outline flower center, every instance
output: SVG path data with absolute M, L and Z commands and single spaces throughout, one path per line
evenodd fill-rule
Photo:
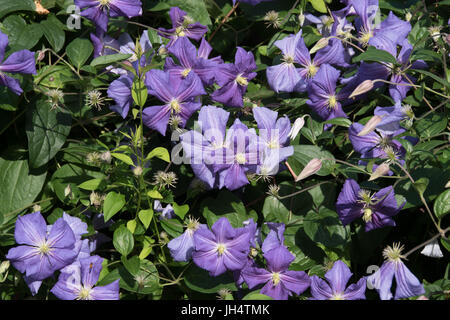
M 328 101 L 328 105 L 330 109 L 334 109 L 335 108 L 337 104 L 337 100 L 335 95 L 333 95 L 329 97 Z
M 226 251 L 226 247 L 225 244 L 219 243 L 216 248 L 216 252 L 217 251 L 219 255 L 221 255 Z
M 109 6 L 109 3 L 112 1 L 110 0 L 99 0 L 100 5 L 103 6 Z
M 185 30 L 185 28 L 181 26 L 179 27 L 177 27 L 175 31 L 176 36 L 183 37 L 186 35 Z
M 392 247 L 391 246 L 387 246 L 383 251 L 383 255 L 385 259 L 390 261 L 393 262 L 400 262 L 403 257 L 402 254 L 401 254 L 404 248 L 404 246 L 399 243 L 394 243 Z
M 181 109 L 181 106 L 177 99 L 173 99 L 170 103 L 170 108 L 172 112 L 176 113 L 180 113 Z
M 236 82 L 240 85 L 245 86 L 249 85 L 248 84 L 247 78 L 242 76 L 242 74 L 240 74 L 236 77 Z
M 370 206 L 373 202 L 374 201 L 373 197 L 370 193 L 369 191 L 365 190 L 360 190 L 358 194 L 359 198 L 358 202 L 363 203 L 365 207 L 366 207 Z
M 189 218 L 187 225 L 187 229 L 190 230 L 195 231 L 199 228 L 199 224 L 200 225 L 198 220 L 193 218 Z
M 187 68 L 183 70 L 182 73 L 181 73 L 184 78 L 186 78 L 191 71 L 191 68 Z
M 274 286 L 278 285 L 280 281 L 280 274 L 278 272 L 274 272 L 273 274 L 272 272 L 272 281 Z
M 293 64 L 294 62 L 294 57 L 287 55 L 283 55 L 283 56 L 282 60 L 285 61 L 286 64 Z
M 279 142 L 276 140 L 271 140 L 271 141 L 267 143 L 267 147 L 271 149 L 276 149 L 280 148 Z
M 365 47 L 367 46 L 369 41 L 373 36 L 373 32 L 371 31 L 366 31 L 364 30 L 360 32 L 359 42 L 360 41 L 363 47 Z
M 308 70 L 308 74 L 307 74 L 309 78 L 311 78 L 315 76 L 318 70 L 318 69 L 315 65 L 311 63 L 312 64 L 308 65 L 307 70 Z
M 246 159 L 245 154 L 241 153 L 237 153 L 239 154 L 236 154 L 235 159 L 237 163 L 242 165 L 246 163 Z
M 342 293 L 338 292 L 339 293 L 334 293 L 332 297 L 331 296 L 330 300 L 346 300 L 343 297 Z
M 91 293 L 91 288 L 85 287 L 83 286 L 79 292 L 78 295 L 77 299 L 80 300 L 91 300 L 90 291 Z
M 51 250 L 50 246 L 45 242 L 41 244 L 38 249 L 39 253 L 43 255 L 47 255 Z

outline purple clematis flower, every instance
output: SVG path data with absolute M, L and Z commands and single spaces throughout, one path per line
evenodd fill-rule
M 121 77 L 113 81 L 110 85 L 107 91 L 108 97 L 112 98 L 117 104 L 110 106 L 110 109 L 120 114 L 124 120 L 128 114 L 133 101 L 132 95 L 133 75 L 122 75 Z
M 23 91 L 18 80 L 9 76 L 4 73 L 9 73 L 36 74 L 35 53 L 28 50 L 21 50 L 13 53 L 5 60 L 4 60 L 6 48 L 9 44 L 9 40 L 7 35 L 1 32 L 0 33 L 0 85 L 5 86 L 12 90 L 16 95 L 21 95 Z
M 83 16 L 92 21 L 99 27 L 101 31 L 105 32 L 107 31 L 108 21 L 109 20 L 108 16 L 115 17 L 123 16 L 129 18 L 142 15 L 142 4 L 140 0 L 74 0 L 75 5 L 81 8 L 87 8 L 80 14 Z
M 324 120 L 329 120 L 338 117 L 343 117 L 348 118 L 342 108 L 341 101 L 347 98 L 346 94 L 341 92 L 336 93 L 336 84 L 340 74 L 340 72 L 328 64 L 323 64 L 311 82 L 308 88 L 308 93 L 309 99 L 306 103 Z
M 249 81 L 256 77 L 257 73 L 254 72 L 257 68 L 254 58 L 253 53 L 245 51 L 242 47 L 238 47 L 235 57 L 235 63 L 233 64 L 228 63 L 220 65 L 217 71 L 216 81 L 221 87 L 221 88 L 212 93 L 211 98 L 215 101 L 219 102 L 227 106 L 236 107 L 243 107 L 243 97 L 246 91 Z
M 412 121 L 414 117 L 414 113 L 409 105 L 402 106 L 401 102 L 399 100 L 394 106 L 390 107 L 376 107 L 374 111 L 374 115 L 380 116 L 382 118 L 381 122 L 377 124 L 376 129 L 380 132 L 382 132 L 386 135 L 394 135 L 397 131 L 401 129 L 401 122 L 404 120 Z
M 103 258 L 96 256 L 80 259 L 79 262 L 66 267 L 59 277 L 58 281 L 51 290 L 52 293 L 61 300 L 119 300 L 119 279 L 105 286 L 99 286 L 95 287 L 102 269 L 102 264 Z
M 172 23 L 172 29 L 159 28 L 159 34 L 164 37 L 170 39 L 170 40 L 166 47 L 167 48 L 171 47 L 179 38 L 185 37 L 199 41 L 204 35 L 208 30 L 208 28 L 198 22 L 194 23 L 193 19 L 187 15 L 187 13 L 177 7 L 172 7 L 169 13 Z
M 175 261 L 189 261 L 192 257 L 192 253 L 195 249 L 194 238 L 194 234 L 200 229 L 208 229 L 206 224 L 201 224 L 195 219 L 189 218 L 185 232 L 180 236 L 171 240 L 168 244 L 169 249 L 172 257 Z
M 361 278 L 358 282 L 347 287 L 347 284 L 352 275 L 352 274 L 348 266 L 343 261 L 337 260 L 332 267 L 325 275 L 327 282 L 314 275 L 311 278 L 311 293 L 313 297 L 312 300 L 356 300 L 365 299 L 366 281 L 365 277 Z
M 240 1 L 238 2 L 247 3 L 254 6 L 255 5 L 260 4 L 258 3 L 272 1 L 274 0 L 239 0 Z M 236 5 L 237 0 L 233 0 L 233 6 Z
M 365 232 L 386 226 L 396 226 L 395 221 L 391 218 L 394 216 L 402 209 L 406 202 L 406 201 L 398 207 L 395 197 L 394 191 L 392 186 L 387 187 L 380 190 L 373 195 L 371 195 L 368 191 L 361 189 L 357 182 L 352 179 L 347 179 L 338 197 L 336 205 L 336 209 L 340 219 L 344 226 L 347 225 L 356 219 L 362 217 L 366 224 L 365 228 Z
M 262 245 L 262 249 L 263 253 L 267 253 L 271 250 L 277 248 L 281 246 L 284 246 L 284 238 L 285 224 L 281 223 L 279 223 L 267 222 L 266 224 L 269 229 L 269 233 L 266 237 Z
M 260 156 L 262 149 L 261 142 L 254 129 L 249 129 L 237 118 L 232 126 L 228 129 L 222 148 L 218 149 L 212 165 L 214 172 L 219 174 L 219 188 L 225 187 L 229 190 L 235 190 L 249 183 L 245 173 L 248 171 L 255 172 L 257 166 L 260 162 Z
M 189 73 L 194 72 L 202 81 L 204 85 L 212 85 L 215 78 L 216 69 L 218 64 L 222 62 L 220 58 L 216 59 L 208 59 L 210 47 L 206 40 L 203 38 L 198 51 L 192 43 L 185 37 L 178 40 L 175 44 L 168 48 L 168 51 L 178 59 L 180 65 L 177 65 L 172 58 L 167 58 L 165 63 L 164 70 L 172 74 L 175 74 L 184 79 Z
M 394 243 L 393 247 L 389 246 L 382 252 L 386 260 L 378 271 L 376 271 L 373 275 L 369 276 L 367 280 L 378 292 L 381 300 L 390 300 L 393 296 L 391 292 L 391 288 L 394 277 L 396 281 L 396 286 L 395 299 L 402 299 L 421 295 L 425 293 L 424 287 L 416 277 L 411 272 L 402 261 L 403 256 L 401 254 L 403 247 L 398 244 Z
M 101 31 L 89 34 L 94 47 L 94 58 L 107 55 L 115 54 L 119 53 L 120 45 L 119 41 L 113 38 Z
M 20 246 L 10 249 L 6 257 L 11 262 L 14 267 L 22 273 L 31 281 L 39 281 L 49 277 L 56 271 L 72 263 L 77 257 L 79 252 L 75 249 L 76 239 L 74 233 L 66 221 L 61 218 L 48 228 L 45 221 L 40 212 L 35 212 L 17 218 L 15 230 L 15 240 Z
M 387 18 L 378 25 L 375 25 L 375 19 L 379 9 L 378 0 L 352 0 L 347 3 L 352 6 L 358 16 L 355 20 L 355 25 L 359 35 L 359 40 L 362 46 L 367 46 L 373 38 L 379 38 L 388 39 L 395 44 L 401 43 L 407 36 L 411 30 L 411 26 L 409 22 L 403 21 L 390 12 Z
M 201 103 L 195 101 L 195 98 L 206 93 L 199 78 L 194 74 L 188 74 L 185 79 L 181 79 L 177 76 L 161 70 L 153 69 L 146 74 L 145 80 L 149 93 L 165 103 L 165 105 L 148 107 L 143 110 L 143 118 L 144 124 L 148 127 L 156 130 L 164 136 L 169 122 L 174 127 L 184 127 L 187 121 L 195 111 L 201 108 Z
M 403 158 L 406 152 L 401 143 L 394 139 L 394 137 L 404 132 L 404 129 L 399 129 L 392 133 L 381 131 L 378 133 L 374 131 L 362 136 L 358 136 L 358 133 L 362 130 L 364 126 L 358 123 L 353 123 L 349 129 L 349 138 L 354 148 L 354 150 L 360 153 L 362 158 L 401 159 Z M 400 160 L 401 163 L 404 160 Z
M 267 270 L 249 264 L 246 268 L 242 270 L 242 276 L 247 285 L 251 289 L 261 284 L 265 284 L 260 292 L 277 300 L 286 300 L 294 293 L 299 295 L 305 291 L 310 285 L 310 279 L 304 271 L 292 271 L 288 270 L 289 266 L 295 258 L 285 246 L 279 246 L 263 254 L 267 262 Z
M 278 163 L 283 161 L 293 154 L 294 151 L 292 146 L 289 146 L 289 133 L 291 129 L 290 119 L 286 116 L 285 116 L 277 120 L 278 112 L 276 112 L 264 107 L 254 107 L 252 110 L 259 129 L 259 136 L 264 147 L 264 153 L 267 155 L 274 153 L 277 157 L 277 161 L 274 161 L 274 165 L 278 165 Z
M 319 50 L 313 60 L 311 57 L 302 37 L 302 31 L 287 38 L 280 40 L 275 43 L 282 51 L 283 55 L 283 63 L 279 65 L 267 68 L 267 75 L 269 84 L 274 91 L 285 91 L 290 92 L 295 91 L 302 92 L 307 90 L 308 85 L 319 69 L 322 64 L 330 64 L 338 66 L 347 67 L 348 65 L 345 61 L 344 48 L 340 40 L 336 39 L 330 39 L 328 45 L 324 48 Z M 296 69 L 294 63 L 301 66 Z
M 250 234 L 249 229 L 244 227 L 236 229 L 232 227 L 227 218 L 223 217 L 215 222 L 210 230 L 206 228 L 198 229 L 194 234 L 195 249 L 192 255 L 194 263 L 201 268 L 209 271 L 211 276 L 218 276 L 228 270 L 241 270 L 247 263 L 247 258 L 250 248 Z

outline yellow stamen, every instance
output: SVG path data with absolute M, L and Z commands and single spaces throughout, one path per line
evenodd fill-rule
M 40 253 L 44 255 L 48 254 L 50 251 L 51 250 L 47 243 L 44 243 L 40 245 L 38 250 L 39 250 Z
M 226 250 L 226 246 L 223 244 L 218 244 L 216 249 L 219 255 L 222 255 Z
M 372 215 L 373 213 L 372 209 L 368 208 L 365 208 L 364 211 L 363 217 L 362 217 L 363 219 L 366 223 L 371 221 L 372 219 Z
M 318 70 L 316 66 L 313 64 L 311 64 L 307 67 L 308 71 L 308 77 L 312 78 L 313 77 L 314 77 Z
M 244 154 L 243 153 L 239 153 L 237 154 L 236 154 L 235 158 L 237 163 L 242 165 L 246 163 L 246 158 Z
M 181 73 L 184 78 L 186 78 L 191 71 L 191 69 L 189 68 L 187 68 L 183 70 L 182 73 Z
M 334 109 L 335 108 L 337 104 L 337 100 L 335 95 L 331 95 L 333 96 L 330 96 L 328 100 L 328 104 L 330 109 Z
M 172 112 L 176 113 L 180 113 L 181 109 L 181 106 L 179 102 L 177 101 L 179 100 L 173 99 L 170 103 L 170 107 L 172 111 Z
M 90 288 L 82 287 L 83 288 L 79 291 L 77 299 L 80 300 L 91 300 L 90 294 L 91 290 Z
M 236 81 L 239 85 L 246 86 L 248 85 L 248 82 L 246 77 L 242 77 L 241 73 L 240 76 L 239 74 L 236 78 Z
M 280 274 L 276 272 L 274 273 L 272 273 L 272 281 L 274 286 L 278 285 L 278 284 L 280 281 Z
M 184 37 L 186 35 L 185 30 L 185 28 L 181 26 L 177 28 L 176 27 L 175 34 L 180 37 Z

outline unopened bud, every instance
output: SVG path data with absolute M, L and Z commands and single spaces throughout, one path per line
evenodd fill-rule
M 445 188 L 450 188 L 450 181 L 448 181 L 445 186 Z
M 305 20 L 305 15 L 304 15 L 302 10 L 301 10 L 299 15 L 298 18 L 298 20 L 301 28 L 304 24 Z
M 38 14 L 42 15 L 46 15 L 50 12 L 41 5 L 41 0 L 34 0 L 35 5 L 36 9 L 35 10 Z
M 387 175 L 390 169 L 389 164 L 385 163 L 380 164 L 376 169 L 371 175 L 368 180 L 368 181 L 372 181 L 382 176 L 383 176 Z
M 308 163 L 297 177 L 295 181 L 297 182 L 306 178 L 316 173 L 320 170 L 322 166 L 322 162 L 320 159 L 316 158 L 315 158 L 308 162 Z
M 351 94 L 349 97 L 350 98 L 360 95 L 369 91 L 373 89 L 374 83 L 373 85 L 373 80 L 366 80 L 356 87 L 356 88 Z
M 434 258 L 442 258 L 443 256 L 443 254 L 440 248 L 439 244 L 437 240 L 434 240 L 434 241 L 426 245 L 422 251 L 421 252 L 423 255 Z
M 137 167 L 133 168 L 133 173 L 135 176 L 139 176 L 142 175 L 143 171 L 143 170 L 141 166 L 135 166 Z
M 412 13 L 408 11 L 405 16 L 406 21 L 410 21 L 412 17 Z
M 294 140 L 304 125 L 305 123 L 304 116 L 296 119 L 288 135 L 291 140 Z
M 66 197 L 70 195 L 72 191 L 70 184 L 68 184 L 66 188 L 64 190 L 64 196 Z
M 329 42 L 329 38 L 322 38 L 311 48 L 310 53 L 311 54 L 312 54 L 319 50 L 328 46 Z
M 39 50 L 38 53 L 37 61 L 42 61 L 45 57 L 45 52 L 47 51 L 43 50 Z
M 40 212 L 41 210 L 41 206 L 39 204 L 35 204 L 33 207 L 33 212 Z
M 168 53 L 168 51 L 166 47 L 165 46 L 161 46 L 158 51 L 158 53 L 160 56 L 167 55 Z
M 2 274 L 7 271 L 10 265 L 10 263 L 7 259 L 6 261 L 3 261 L 0 265 L 0 274 Z
M 363 136 L 373 131 L 382 120 L 382 117 L 377 115 L 375 115 L 369 120 L 363 128 L 357 135 L 358 136 Z
M 110 162 L 111 164 L 112 156 L 111 158 L 111 153 L 109 151 L 105 151 L 107 152 L 104 152 L 100 155 L 100 159 L 104 162 L 109 164 Z

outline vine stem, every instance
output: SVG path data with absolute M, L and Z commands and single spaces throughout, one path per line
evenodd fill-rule
M 237 2 L 230 10 L 227 14 L 222 20 L 220 24 L 214 31 L 208 39 L 208 42 L 212 42 L 211 41 L 216 34 L 221 28 L 228 20 L 229 18 L 235 11 L 239 5 L 239 2 Z
M 279 196 L 276 198 L 280 200 L 284 199 L 289 198 L 302 193 L 310 190 L 315 188 L 319 186 L 327 183 L 331 183 L 333 181 L 324 181 L 317 184 L 306 188 L 293 193 L 285 196 Z
M 434 236 L 428 240 L 422 243 L 410 250 L 405 254 L 402 256 L 405 258 L 417 250 L 423 247 L 437 239 L 441 237 L 444 237 L 445 239 L 445 233 L 449 231 L 450 229 L 450 227 L 448 227 L 444 230 L 442 230 L 442 233 L 439 233 Z

